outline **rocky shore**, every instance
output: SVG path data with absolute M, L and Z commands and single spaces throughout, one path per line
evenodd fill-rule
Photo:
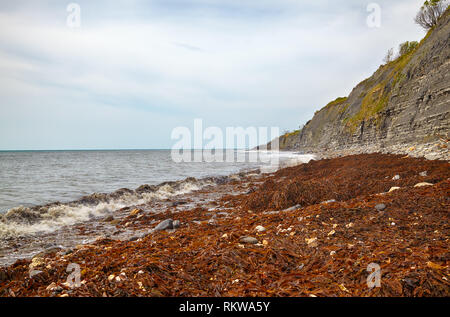
M 345 147 L 328 148 L 320 150 L 316 148 L 306 150 L 315 152 L 317 158 L 332 158 L 358 154 L 373 153 L 392 154 L 405 155 L 418 158 L 423 157 L 429 160 L 443 160 L 450 161 L 449 140 L 441 138 L 437 141 L 429 143 L 419 143 L 397 144 L 387 146 L 380 144 L 356 145 Z
M 122 216 L 104 220 L 115 229 L 89 243 L 70 248 L 51 247 L 29 259 L 20 260 L 0 269 L 0 296 L 22 297 L 33 296 L 73 297 L 86 296 L 108 297 L 113 296 L 310 296 L 450 296 L 449 212 L 450 208 L 450 165 L 447 161 L 431 160 L 402 155 L 362 154 L 315 161 L 283 169 L 271 174 L 248 173 L 231 177 L 225 181 L 180 197 L 174 197 L 155 205 L 142 205 L 120 210 Z M 380 287 L 368 287 L 369 265 L 380 267 Z M 89 224 L 74 227 L 73 235 L 84 234 Z M 116 233 L 132 230 L 137 233 L 118 240 Z

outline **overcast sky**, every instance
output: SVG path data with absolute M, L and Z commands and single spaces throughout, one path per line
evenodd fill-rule
M 0 150 L 22 149 L 169 148 L 176 142 L 170 138 L 172 129 L 178 126 L 193 127 L 194 118 L 202 118 L 205 126 L 279 127 L 281 131 L 296 128 L 311 118 L 314 112 L 339 96 L 346 96 L 357 83 L 371 75 L 378 67 L 388 49 L 408 40 L 420 40 L 425 33 L 412 21 L 423 0 L 370 1 L 352 0 L 329 1 L 315 0 L 162 0 L 74 1 L 81 6 L 81 24 L 79 28 L 67 27 L 67 6 L 71 1 L 0 0 Z M 372 28 L 367 25 L 367 5 L 373 1 L 382 8 L 380 28 Z

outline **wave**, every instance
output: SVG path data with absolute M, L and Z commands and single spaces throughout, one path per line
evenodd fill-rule
M 134 190 L 123 188 L 109 194 L 103 193 L 95 193 L 72 202 L 66 203 L 55 202 L 44 206 L 27 207 L 21 206 L 8 210 L 4 215 L 0 215 L 0 239 L 6 239 L 34 235 L 38 233 L 47 233 L 55 231 L 64 226 L 68 226 L 88 221 L 92 219 L 103 217 L 116 210 L 127 207 L 144 204 L 154 200 L 163 200 L 175 196 L 189 193 L 200 189 L 209 185 L 214 185 L 227 182 L 228 177 L 210 177 L 202 179 L 188 178 L 184 180 L 171 182 L 165 182 L 158 185 L 143 185 Z

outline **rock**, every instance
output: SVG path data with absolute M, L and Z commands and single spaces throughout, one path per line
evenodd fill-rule
M 297 205 L 290 207 L 284 210 L 283 211 L 287 212 L 296 210 L 301 208 L 301 205 Z
M 166 219 L 158 224 L 154 229 L 156 231 L 166 230 L 169 229 L 173 229 L 173 220 L 171 219 Z
M 400 178 L 400 176 L 399 175 L 395 175 L 392 179 L 393 180 L 399 180 Z
M 420 176 L 425 177 L 427 176 L 427 171 L 422 171 L 424 172 L 419 173 Z
M 177 201 L 172 203 L 172 207 L 176 207 L 180 205 L 184 205 L 188 203 L 187 201 Z
M 323 204 L 326 204 L 336 202 L 336 200 L 334 199 L 330 199 L 332 200 L 328 200 L 321 203 Z
M 42 251 L 36 255 L 35 256 L 35 257 L 39 257 L 44 258 L 49 255 L 55 253 L 59 252 L 63 249 L 61 247 L 57 246 L 52 246 Z
M 29 274 L 30 279 L 35 277 L 43 273 L 43 271 L 37 270 L 31 270 L 30 269 Z
M 420 182 L 422 183 L 419 183 L 413 186 L 416 188 L 418 187 L 433 186 L 433 184 L 425 182 Z
M 390 193 L 396 190 L 400 189 L 400 187 L 391 187 L 389 191 L 388 192 Z
M 58 286 L 57 285 L 55 282 L 52 282 L 51 284 L 47 286 L 46 290 L 48 291 L 52 291 L 56 290 Z
M 122 222 L 118 219 L 114 219 L 109 222 L 113 225 L 121 224 L 119 223 Z
M 45 262 L 44 258 L 39 256 L 35 256 L 32 260 L 32 261 L 29 266 L 30 271 L 31 270 L 34 270 L 36 268 L 44 265 L 45 263 Z
M 246 244 L 257 244 L 258 242 L 259 241 L 255 238 L 253 237 L 249 237 L 245 236 L 247 237 L 242 237 L 240 238 L 240 242 Z
M 139 209 L 135 209 L 130 212 L 130 216 L 135 216 L 142 212 L 143 211 Z
M 174 222 L 173 220 L 173 227 L 174 229 L 178 229 L 179 228 L 181 224 L 179 220 L 175 220 Z
M 210 225 L 217 225 L 217 222 L 214 218 L 214 217 L 210 219 L 209 219 L 207 223 Z
M 267 230 L 262 226 L 259 225 L 254 229 L 259 232 L 263 232 Z
M 309 248 L 310 247 L 317 247 L 318 245 L 317 237 L 313 237 L 315 238 L 309 238 L 311 239 L 306 238 L 305 240 Z
M 376 210 L 381 211 L 385 209 L 386 207 L 386 205 L 382 203 L 381 204 L 377 204 L 375 207 Z
M 114 217 L 111 215 L 108 216 L 103 219 L 103 222 L 110 222 L 114 220 Z

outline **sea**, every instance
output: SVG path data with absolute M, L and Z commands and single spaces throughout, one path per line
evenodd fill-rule
M 234 159 L 230 162 L 174 162 L 170 150 L 81 150 L 79 151 L 0 151 L 0 240 L 33 235 L 42 232 L 50 232 L 62 227 L 75 224 L 106 215 L 111 211 L 128 206 L 145 203 L 152 199 L 159 199 L 200 189 L 205 184 L 211 184 L 213 178 L 257 169 L 270 171 L 274 157 L 280 162 L 280 166 L 294 165 L 312 160 L 315 156 L 289 152 L 258 152 L 260 159 L 254 163 L 250 158 L 252 151 L 233 150 Z M 178 182 L 174 184 L 159 186 L 165 182 Z M 147 184 L 151 187 L 141 187 Z M 144 189 L 135 191 L 138 187 Z

